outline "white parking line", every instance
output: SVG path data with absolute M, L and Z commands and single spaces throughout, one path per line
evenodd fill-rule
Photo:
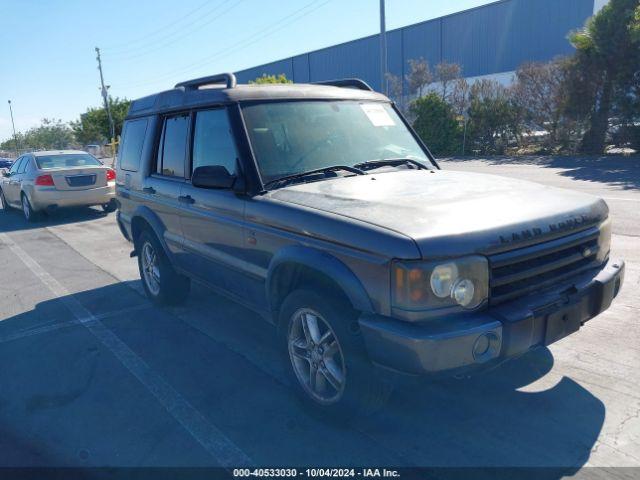
M 253 465 L 251 459 L 221 431 L 211 423 L 159 375 L 155 372 L 134 352 L 95 316 L 88 311 L 75 297 L 5 233 L 0 233 L 0 239 L 29 269 L 51 292 L 63 302 L 78 322 L 86 327 L 142 384 L 185 429 L 222 467 L 247 466 Z
M 93 321 L 93 319 L 75 319 L 73 320 L 65 321 L 28 329 L 22 330 L 4 335 L 0 335 L 0 344 L 19 339 L 71 327 L 85 324 L 85 323 Z M 151 308 L 152 304 L 143 304 L 141 305 L 135 306 L 95 315 L 95 319 L 101 320 L 118 316 L 142 310 Z M 0 328 L 2 328 L 1 323 Z
M 640 202 L 640 199 L 631 198 L 615 197 L 604 196 L 600 198 L 603 198 L 604 200 L 623 201 Z

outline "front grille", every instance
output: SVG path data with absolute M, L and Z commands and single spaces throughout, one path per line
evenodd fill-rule
M 549 287 L 590 268 L 597 266 L 598 238 L 599 232 L 598 228 L 591 228 L 582 232 L 551 241 L 494 255 L 489 257 L 490 271 L 490 304 L 495 305 L 541 289 Z
M 66 180 L 69 186 L 73 187 L 77 187 L 94 185 L 96 181 L 96 174 L 86 175 L 66 176 Z

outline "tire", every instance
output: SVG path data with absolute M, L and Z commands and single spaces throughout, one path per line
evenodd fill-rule
M 10 208 L 5 199 L 3 191 L 0 188 L 0 205 L 1 209 L 2 209 L 0 213 L 4 214 L 9 213 L 9 208 Z
M 140 275 L 146 295 L 155 303 L 159 305 L 177 305 L 183 303 L 189 295 L 191 282 L 189 278 L 177 273 L 170 263 L 160 243 L 152 232 L 145 230 L 140 235 L 136 243 L 136 250 Z
M 325 417 L 342 421 L 360 414 L 369 414 L 382 407 L 391 395 L 391 385 L 381 379 L 368 358 L 362 337 L 357 326 L 357 314 L 347 305 L 324 298 L 311 290 L 301 289 L 290 293 L 281 306 L 279 318 L 279 333 L 282 355 L 286 370 L 297 393 L 305 405 Z M 311 382 L 313 368 L 317 368 L 315 376 L 315 389 Z
M 34 211 L 26 195 L 22 193 L 21 197 L 22 211 L 26 221 L 31 223 L 36 222 L 39 218 L 39 212 Z
M 105 213 L 111 213 L 117 210 L 117 204 L 116 202 L 113 198 L 109 203 L 103 204 L 101 205 L 102 209 Z

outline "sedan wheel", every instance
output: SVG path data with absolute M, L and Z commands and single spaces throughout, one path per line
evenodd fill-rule
M 22 210 L 25 218 L 28 222 L 32 222 L 36 220 L 36 212 L 34 212 L 28 199 L 26 195 L 22 195 Z
M 305 391 L 316 401 L 323 404 L 330 404 L 339 401 L 344 392 L 346 372 L 344 356 L 337 337 L 331 327 L 317 311 L 304 308 L 295 312 L 291 320 L 288 336 L 288 342 L 289 354 L 296 377 Z
M 144 280 L 150 292 L 155 296 L 159 295 L 160 291 L 160 271 L 157 252 L 155 250 L 153 246 L 150 242 L 145 242 L 142 248 L 141 257 L 142 267 Z

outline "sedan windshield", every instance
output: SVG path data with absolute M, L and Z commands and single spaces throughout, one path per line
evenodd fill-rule
M 98 166 L 103 165 L 96 158 L 88 154 L 60 154 L 56 155 L 37 156 L 36 161 L 39 169 L 45 170 L 54 169 L 58 169 L 89 166 Z
M 376 160 L 406 158 L 430 165 L 428 157 L 389 103 L 358 101 L 289 101 L 285 102 L 270 102 L 243 106 L 243 114 L 260 172 L 265 183 L 287 176 L 338 165 L 349 166 Z

